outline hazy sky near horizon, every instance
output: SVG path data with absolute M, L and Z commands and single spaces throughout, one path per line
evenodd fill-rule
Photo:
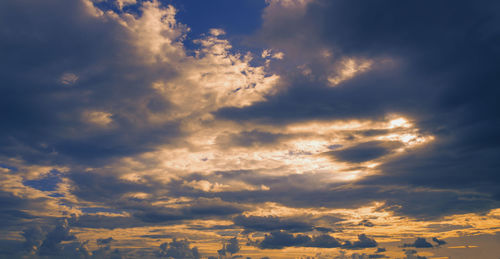
M 0 10 L 0 258 L 355 258 L 472 258 L 499 259 L 500 250 L 500 47 L 500 1 L 227 0 L 2 0 Z

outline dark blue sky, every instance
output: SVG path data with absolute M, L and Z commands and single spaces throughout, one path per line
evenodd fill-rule
M 179 21 L 189 26 L 192 30 L 192 34 L 196 36 L 206 32 L 211 28 L 223 28 L 230 36 L 248 34 L 254 33 L 260 26 L 262 21 L 261 18 L 263 9 L 266 7 L 265 0 L 216 0 L 210 1 L 188 0 L 171 0 L 172 4 L 179 10 L 178 17 Z

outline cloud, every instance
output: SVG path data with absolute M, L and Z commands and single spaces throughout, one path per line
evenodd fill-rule
M 438 245 L 436 246 L 440 246 L 443 245 L 448 243 L 444 240 L 438 239 L 437 237 L 433 237 L 432 240 L 433 241 Z
M 177 11 L 172 5 L 163 5 L 156 1 L 140 2 L 128 11 L 108 10 L 104 13 L 87 0 L 80 0 L 72 3 L 64 3 L 64 8 L 69 13 L 59 12 L 57 1 L 43 7 L 33 3 L 2 3 L 6 9 L 21 16 L 27 9 L 33 12 L 21 23 L 16 23 L 4 16 L 1 25 L 16 29 L 2 32 L 2 48 L 11 53 L 4 58 L 11 64 L 1 69 L 8 87 L 2 88 L 2 96 L 13 95 L 7 100 L 2 100 L 2 104 L 18 112 L 2 112 L 11 123 L 0 128 L 2 135 L 10 137 L 2 139 L 2 154 L 9 156 L 22 148 L 22 159 L 32 162 L 50 161 L 67 164 L 73 163 L 92 165 L 107 163 L 108 159 L 150 151 L 159 145 L 174 141 L 180 135 L 179 120 L 188 117 L 202 117 L 221 107 L 245 107 L 270 95 L 279 77 L 268 73 L 261 67 L 250 65 L 251 56 L 230 51 L 233 46 L 220 33 L 210 34 L 196 40 L 198 47 L 195 56 L 189 56 L 183 44 L 188 28 L 175 19 Z M 20 62 L 20 53 L 27 59 L 35 59 L 39 63 Z M 118 1 L 121 7 L 134 1 Z M 16 94 L 16 89 L 26 89 L 23 95 Z M 32 71 L 32 76 L 20 76 L 27 71 Z M 55 82 L 73 87 L 57 87 Z M 94 36 L 81 40 L 82 34 Z M 48 14 L 52 16 L 53 20 L 43 19 Z M 41 66 L 37 64 L 54 64 L 50 67 Z M 133 10 L 141 15 L 134 16 Z M 34 34 L 42 35 L 39 39 Z
M 284 230 L 294 232 L 306 232 L 312 230 L 312 225 L 305 222 L 299 220 L 289 219 L 283 219 L 278 217 L 268 216 L 264 217 L 254 216 L 246 216 L 240 215 L 234 218 L 234 224 L 240 226 L 244 227 L 248 231 L 259 231 L 266 232 L 280 230 Z
M 343 243 L 343 248 L 352 249 L 360 249 L 364 248 L 377 247 L 378 244 L 377 243 L 374 239 L 368 237 L 364 234 L 360 234 L 359 236 L 358 234 L 358 240 L 355 241 L 351 243 L 350 241 L 346 241 L 344 245 Z
M 228 253 L 231 255 L 232 255 L 240 251 L 240 246 L 237 237 L 230 238 L 227 242 L 222 244 L 222 248 L 219 250 L 217 250 L 217 253 L 222 256 L 225 256 L 227 252 Z M 235 258 L 234 255 L 233 258 Z
M 96 242 L 98 245 L 106 245 L 110 244 L 113 240 L 113 238 L 111 237 L 104 239 L 97 239 Z
M 24 149 L 20 158 L 31 162 L 52 161 L 68 164 L 68 160 L 91 163 L 121 154 L 132 154 L 152 148 L 149 138 L 157 134 L 156 140 L 163 139 L 176 135 L 176 126 L 170 124 L 139 126 L 132 122 L 136 117 L 148 118 L 149 111 L 141 108 L 141 103 L 145 103 L 154 98 L 154 90 L 149 87 L 158 72 L 145 67 L 135 54 L 138 47 L 134 43 L 134 34 L 116 17 L 109 17 L 95 9 L 87 0 L 79 0 L 71 3 L 55 1 L 43 6 L 33 2 L 3 2 L 2 10 L 8 9 L 18 17 L 23 17 L 24 23 L 19 23 L 3 14 L 1 24 L 13 29 L 1 34 L 2 48 L 10 53 L 6 58 L 10 63 L 9 67 L 2 66 L 1 72 L 5 77 L 7 87 L 2 88 L 2 96 L 13 95 L 9 100 L 2 100 L 2 105 L 10 107 L 17 112 L 11 113 L 3 110 L 2 116 L 9 120 L 9 124 L 1 127 L 1 134 L 10 138 L 2 138 L 2 155 L 8 155 Z M 127 79 L 120 76 L 128 71 L 135 70 L 137 77 Z M 146 4 L 144 21 L 153 10 L 150 4 Z M 110 124 L 112 118 L 116 128 L 98 128 Z M 72 84 L 71 88 L 58 86 L 59 80 L 65 84 Z M 161 72 L 171 75 L 174 71 L 166 69 Z M 21 54 L 24 60 L 37 60 L 37 62 L 26 62 L 20 59 Z M 31 71 L 29 76 L 19 77 L 27 71 Z M 136 98 L 134 102 L 125 101 L 132 96 Z M 16 94 L 16 89 L 24 89 L 22 94 Z M 54 19 L 44 19 L 48 15 Z M 90 38 L 81 38 L 86 34 Z M 60 12 L 63 8 L 66 12 Z
M 244 147 L 248 147 L 262 145 L 268 145 L 275 144 L 279 139 L 284 137 L 283 134 L 277 134 L 268 132 L 264 132 L 256 130 L 248 131 L 241 132 L 237 134 L 232 134 L 219 136 L 216 141 L 222 145 L 239 146 Z
M 389 154 L 395 149 L 402 146 L 402 143 L 396 142 L 387 142 L 376 141 L 372 142 L 367 142 L 358 144 L 355 146 L 329 152 L 327 153 L 337 159 L 345 161 L 358 163 L 376 159 Z
M 305 246 L 310 247 L 329 248 L 340 247 L 341 245 L 339 241 L 333 237 L 329 235 L 325 234 L 321 234 L 323 235 L 316 236 L 312 238 L 311 242 L 310 242 Z
M 76 75 L 72 73 L 64 73 L 60 78 L 60 82 L 65 85 L 71 85 L 77 82 L 77 81 L 79 77 Z
M 67 220 L 64 220 L 51 231 L 47 235 L 39 248 L 39 254 L 43 256 L 57 255 L 62 252 L 61 242 L 66 241 L 71 241 L 76 239 L 75 235 L 70 234 L 70 229 Z
M 406 257 L 404 258 L 409 259 L 425 259 L 428 257 L 422 256 L 417 255 L 417 251 L 415 250 L 406 250 L 405 253 Z
M 151 223 L 145 222 L 137 218 L 129 216 L 119 216 L 97 215 L 93 215 L 85 214 L 71 220 L 71 224 L 76 227 L 96 229 L 110 229 L 125 228 L 142 227 L 151 225 Z
M 186 206 L 178 208 L 170 208 L 150 206 L 138 206 L 142 210 L 134 214 L 135 217 L 146 223 L 158 223 L 172 221 L 185 220 L 201 218 L 226 217 L 243 212 L 243 208 L 235 204 L 222 201 L 219 199 L 213 199 L 201 198 L 195 201 L 194 201 Z
M 28 253 L 36 252 L 38 249 L 42 244 L 44 236 L 44 234 L 42 230 L 39 226 L 34 226 L 23 230 L 22 235 L 25 239 L 25 241 L 23 245 L 26 251 L 30 252 Z
M 413 243 L 409 244 L 405 244 L 402 246 L 407 247 L 424 248 L 431 248 L 434 246 L 431 243 L 427 242 L 425 238 L 417 238 Z
M 258 243 L 258 247 L 262 249 L 281 249 L 285 247 L 307 247 L 330 248 L 341 247 L 345 249 L 360 249 L 374 247 L 378 246 L 375 240 L 368 237 L 364 234 L 360 234 L 357 240 L 353 242 L 347 241 L 343 244 L 333 236 L 325 234 L 311 237 L 303 234 L 298 234 L 294 235 L 283 231 L 275 231 L 265 235 L 264 239 Z
M 92 257 L 90 258 L 106 258 L 121 259 L 122 257 L 120 250 L 116 249 L 112 250 L 110 245 L 112 241 L 114 241 L 115 240 L 111 237 L 104 239 L 97 239 L 95 243 L 99 246 L 97 250 L 92 251 Z
M 240 249 L 239 243 L 237 238 L 235 237 L 236 238 L 231 238 L 228 242 L 225 247 L 226 247 L 226 251 L 230 253 L 230 254 L 234 254 L 241 250 Z
M 104 250 L 111 250 L 108 244 L 105 249 L 100 249 L 90 253 L 87 247 L 88 241 L 80 242 L 75 235 L 71 233 L 71 228 L 66 218 L 55 222 L 55 227 L 48 231 L 37 225 L 35 225 L 23 230 L 22 235 L 25 239 L 23 246 L 24 247 L 23 251 L 17 251 L 16 255 L 18 256 L 34 258 L 44 258 L 46 257 L 57 258 L 121 258 L 117 250 L 112 253 L 105 253 L 109 256 L 102 257 Z
M 285 247 L 291 247 L 293 246 L 298 247 L 303 246 L 307 243 L 311 242 L 311 238 L 309 236 L 300 234 L 296 235 L 290 234 L 286 232 L 282 231 L 277 231 L 266 234 L 265 238 L 259 244 L 259 248 L 264 249 L 281 249 Z
M 455 8 L 444 21 L 442 14 L 449 7 L 445 4 L 435 5 L 429 2 L 402 4 L 385 3 L 364 5 L 357 2 L 327 1 L 312 1 L 298 14 L 276 5 L 269 7 L 263 21 L 263 26 L 259 34 L 270 48 L 283 50 L 286 54 L 282 64 L 275 67 L 288 71 L 287 76 L 282 79 L 288 90 L 248 107 L 240 108 L 224 108 L 215 113 L 218 117 L 232 120 L 262 122 L 273 125 L 286 125 L 309 120 L 374 119 L 393 113 L 401 113 L 411 118 L 420 131 L 435 136 L 435 141 L 420 149 L 401 154 L 381 164 L 379 173 L 368 176 L 364 184 L 434 188 L 438 190 L 448 189 L 454 191 L 473 190 L 486 196 L 478 205 L 466 205 L 470 211 L 487 211 L 498 206 L 498 164 L 493 157 L 498 153 L 498 103 L 491 97 L 498 94 L 495 66 L 498 54 L 491 45 L 499 33 L 497 26 L 498 18 L 492 11 L 498 8 L 497 3 L 480 6 L 463 1 L 457 2 Z M 366 149 L 361 148 L 335 153 L 338 159 L 344 158 L 348 161 L 364 161 L 378 158 L 389 153 L 390 149 L 376 146 Z M 355 60 L 366 60 L 371 62 L 370 68 L 348 79 L 341 81 L 332 88 L 328 79 L 342 74 L 343 68 L 339 64 L 351 58 Z M 424 22 L 414 18 L 417 13 L 424 13 L 427 18 Z M 421 202 L 413 200 L 414 206 L 424 206 Z M 480 85 L 480 91 L 469 86 Z M 388 19 L 377 19 L 383 14 Z M 469 24 L 479 24 L 474 29 Z M 395 29 L 389 29 L 397 24 Z
M 368 227 L 372 227 L 375 226 L 372 222 L 366 219 L 361 221 L 357 224 L 360 225 Z
M 177 259 L 197 259 L 202 258 L 198 251 L 197 247 L 190 248 L 190 242 L 186 240 L 179 240 L 173 239 L 173 242 L 165 242 L 160 245 L 160 251 L 156 255 L 161 258 L 165 257 Z
M 29 197 L 24 198 L 10 192 L 0 191 L 0 215 L 2 219 L 0 222 L 0 227 L 4 228 L 14 226 L 18 226 L 27 220 L 32 220 L 38 217 L 31 213 L 36 212 L 45 211 L 46 209 L 50 209 L 46 198 L 38 197 Z
M 388 229 L 383 220 L 405 229 L 393 239 L 414 235 L 431 236 L 426 220 L 433 224 L 445 218 L 453 226 L 465 226 L 458 214 L 481 213 L 486 218 L 462 231 L 490 231 L 498 215 L 487 211 L 499 208 L 499 148 L 497 48 L 498 29 L 497 2 L 480 5 L 457 1 L 451 11 L 448 4 L 423 1 L 408 3 L 369 3 L 320 0 L 271 0 L 262 14 L 262 29 L 239 42 L 229 27 L 212 28 L 197 36 L 177 17 L 178 9 L 161 1 L 107 0 L 50 1 L 46 3 L 7 0 L 0 3 L 0 49 L 2 53 L 0 103 L 0 227 L 10 239 L 25 237 L 23 252 L 68 257 L 120 257 L 123 251 L 111 249 L 108 233 L 122 229 L 160 227 L 174 231 L 148 235 L 137 234 L 131 246 L 139 248 L 132 255 L 152 252 L 145 239 L 175 237 L 182 232 L 191 237 L 200 236 L 215 244 L 243 229 L 245 234 L 266 235 L 256 246 L 267 249 L 298 247 L 359 249 L 376 247 L 379 243 L 362 233 L 357 240 L 346 241 L 323 233 L 344 231 L 337 236 L 359 234 L 366 226 L 375 237 Z M 197 258 L 188 241 L 174 241 L 161 246 L 158 255 Z M 75 234 L 94 235 L 98 249 L 89 253 L 86 242 L 77 241 Z M 53 229 L 27 226 L 44 225 L 72 214 L 72 218 Z M 238 239 L 231 239 L 220 251 L 240 253 Z M 410 247 L 434 246 L 420 237 Z M 433 238 L 438 247 L 446 241 Z M 446 236 L 458 233 L 454 228 Z

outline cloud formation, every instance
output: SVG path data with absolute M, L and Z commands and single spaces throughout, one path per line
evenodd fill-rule
M 284 231 L 275 231 L 265 235 L 262 241 L 258 243 L 258 246 L 263 249 L 280 249 L 286 247 L 307 247 L 330 248 L 340 247 L 344 249 L 359 249 L 377 247 L 377 242 L 373 239 L 368 237 L 364 234 L 360 234 L 357 241 L 346 241 L 343 243 L 332 236 L 327 234 L 323 234 L 311 237 L 307 235 L 300 234 L 294 235 Z
M 402 247 L 426 248 L 426 256 L 448 253 L 446 244 L 465 242 L 468 235 L 485 237 L 480 248 L 489 253 L 487 244 L 496 237 L 500 220 L 499 136 L 498 75 L 499 4 L 494 2 L 398 2 L 386 0 L 375 3 L 335 0 L 313 0 L 221 1 L 217 4 L 185 1 L 135 0 L 52 0 L 42 3 L 31 0 L 7 0 L 0 2 L 0 120 L 0 257 L 140 258 L 145 257 L 199 258 L 203 255 L 275 257 L 287 252 L 297 257 L 336 258 L 421 258 L 416 251 L 394 247 L 405 239 L 417 240 Z

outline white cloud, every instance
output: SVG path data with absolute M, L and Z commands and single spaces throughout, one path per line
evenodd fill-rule
M 79 78 L 76 74 L 72 73 L 64 73 L 59 79 L 60 83 L 61 83 L 65 85 L 74 85 L 72 84 L 76 83 Z
M 373 66 L 373 61 L 366 59 L 345 58 L 340 61 L 335 67 L 333 74 L 328 77 L 328 81 L 330 84 L 330 86 L 335 86 L 339 84 L 344 81 L 348 80 L 354 77 L 359 74 L 369 70 Z
M 112 123 L 113 119 L 112 118 L 112 114 L 107 112 L 99 111 L 85 111 L 83 115 L 83 119 L 87 122 L 93 124 L 104 127 L 107 126 Z

